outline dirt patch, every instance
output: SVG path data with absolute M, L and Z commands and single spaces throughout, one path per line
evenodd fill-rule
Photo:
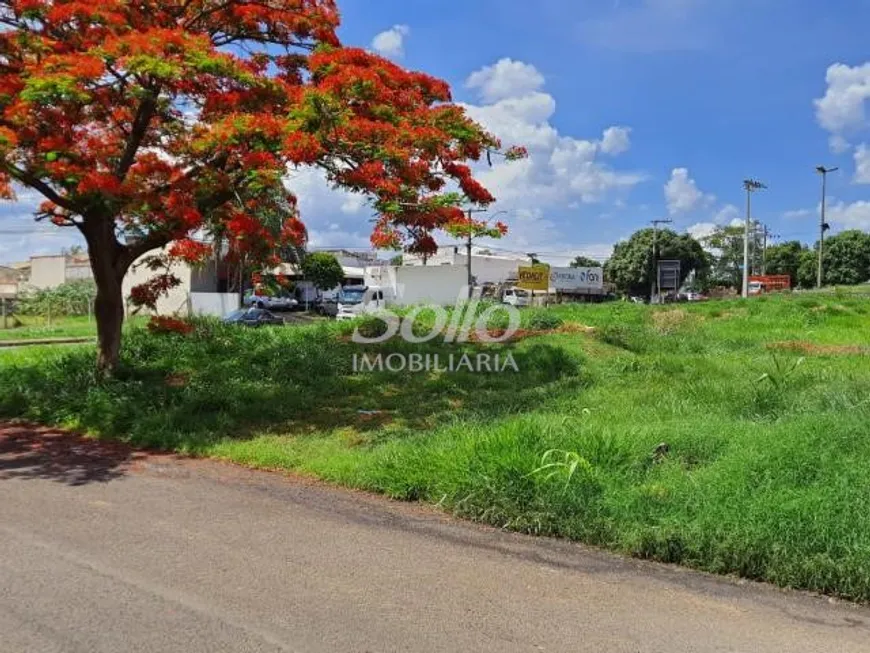
M 664 334 L 672 333 L 684 327 L 692 324 L 698 321 L 697 316 L 690 313 L 684 309 L 674 309 L 653 313 L 651 318 L 657 331 Z
M 783 342 L 768 343 L 767 347 L 769 349 L 779 351 L 786 351 L 808 355 L 851 355 L 858 356 L 870 354 L 870 347 L 855 345 L 825 345 L 802 341 L 787 341 Z

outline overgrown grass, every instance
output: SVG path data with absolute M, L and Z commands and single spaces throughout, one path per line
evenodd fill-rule
M 243 331 L 204 321 L 193 337 L 156 337 L 136 329 L 127 336 L 123 354 L 125 367 L 117 379 L 98 383 L 91 372 L 92 350 L 46 351 L 18 360 L 0 358 L 0 413 L 68 425 L 133 442 L 219 457 L 255 466 L 295 470 L 401 499 L 434 502 L 461 516 L 520 531 L 568 537 L 633 555 L 869 601 L 870 585 L 870 301 L 841 295 L 797 295 L 658 308 L 626 304 L 563 306 L 524 315 L 524 325 L 582 324 L 596 328 L 591 334 L 563 329 L 506 346 L 487 346 L 486 351 L 512 352 L 521 372 L 500 374 L 352 372 L 353 355 L 361 349 L 347 340 L 350 325 L 324 324 L 304 328 Z M 370 353 L 475 353 L 485 346 L 391 343 L 364 348 Z

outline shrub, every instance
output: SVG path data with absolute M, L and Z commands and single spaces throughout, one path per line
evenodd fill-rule
M 564 324 L 564 320 L 556 314 L 548 312 L 536 312 L 529 317 L 528 325 L 530 329 L 545 331 L 554 330 L 560 327 Z

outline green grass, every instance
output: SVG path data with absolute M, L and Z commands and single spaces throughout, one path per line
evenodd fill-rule
M 58 338 L 96 338 L 96 325 L 91 317 L 83 316 L 71 316 L 55 317 L 50 320 L 41 316 L 17 315 L 16 318 L 20 324 L 14 325 L 10 316 L 8 323 L 8 328 L 2 328 L 2 318 L 0 318 L 0 341 L 36 340 Z M 141 326 L 147 322 L 147 318 L 141 317 L 133 317 L 126 321 L 125 328 L 129 329 Z
M 549 310 L 566 323 L 594 326 L 594 335 L 563 329 L 508 345 L 522 373 L 352 374 L 352 356 L 361 349 L 347 340 L 349 325 L 321 324 L 310 327 L 246 331 L 203 322 L 193 337 L 155 337 L 135 328 L 125 339 L 123 368 L 116 379 L 97 382 L 92 371 L 92 348 L 42 351 L 15 359 L 0 359 L 0 413 L 81 428 L 98 435 L 231 460 L 253 466 L 293 470 L 401 499 L 427 501 L 464 517 L 523 532 L 568 537 L 632 555 L 868 601 L 870 593 L 870 301 L 855 296 L 813 294 L 657 308 L 627 304 L 561 306 Z M 482 346 L 414 345 L 392 342 L 366 351 L 447 353 L 479 350 Z M 559 322 L 526 311 L 524 323 L 555 326 Z
M 50 323 L 46 318 L 39 316 L 25 316 L 17 315 L 17 319 L 22 325 L 13 327 L 11 316 L 9 320 L 9 328 L 2 328 L 2 319 L 0 319 L 0 341 L 76 337 L 96 337 L 96 327 L 92 319 L 85 316 L 79 317 L 65 317 L 53 318 Z

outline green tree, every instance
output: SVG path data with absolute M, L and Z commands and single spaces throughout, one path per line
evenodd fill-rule
M 823 256 L 824 276 L 823 280 L 826 285 L 854 285 L 870 281 L 870 234 L 857 230 L 848 230 L 826 239 Z
M 767 274 L 776 275 L 788 275 L 791 279 L 792 287 L 799 286 L 800 276 L 799 272 L 803 253 L 809 250 L 803 244 L 798 241 L 791 241 L 772 246 L 767 248 L 765 263 L 765 269 Z
M 323 291 L 330 290 L 340 285 L 344 278 L 344 274 L 340 264 L 334 255 L 326 252 L 316 252 L 307 255 L 303 261 L 302 266 L 303 273 L 306 279 L 314 283 L 316 288 Z
M 395 256 L 391 258 L 390 262 L 391 266 L 399 267 L 403 265 L 403 255 L 400 254 Z
M 797 277 L 797 286 L 801 288 L 812 288 L 816 286 L 817 280 L 817 274 L 818 256 L 817 251 L 807 248 L 802 251 L 800 256 Z
M 726 286 L 736 288 L 742 287 L 744 252 L 745 228 L 741 226 L 718 226 L 711 235 L 703 239 L 704 244 L 713 251 L 713 260 L 710 275 L 710 285 Z M 761 258 L 763 250 L 763 237 L 760 231 L 756 230 L 751 233 L 750 240 L 750 274 L 761 270 Z
M 587 267 L 596 268 L 602 266 L 601 262 L 591 258 L 579 255 L 570 263 L 570 267 L 575 268 L 589 268 Z
M 653 278 L 653 228 L 647 228 L 637 232 L 628 239 L 617 244 L 611 257 L 605 266 L 605 276 L 621 292 L 637 296 L 649 296 Z M 707 255 L 699 242 L 687 234 L 679 235 L 670 230 L 658 231 L 657 244 L 658 260 L 679 260 L 681 264 L 681 283 L 693 270 L 698 277 L 705 277 L 710 263 Z

